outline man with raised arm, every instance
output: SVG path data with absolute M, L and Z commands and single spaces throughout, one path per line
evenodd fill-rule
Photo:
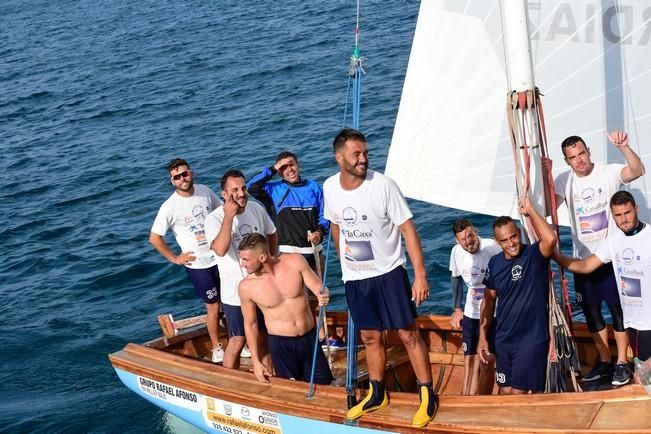
M 238 292 L 238 284 L 246 275 L 246 270 L 240 266 L 237 248 L 243 237 L 250 233 L 260 233 L 268 237 L 269 247 L 275 252 L 277 248 L 276 228 L 267 213 L 259 203 L 249 202 L 243 174 L 238 170 L 228 170 L 221 178 L 222 197 L 225 203 L 207 216 L 205 224 L 206 236 L 211 243 L 211 247 L 218 257 L 218 264 L 221 274 L 221 294 L 223 308 L 227 323 L 229 341 L 224 355 L 223 366 L 237 369 L 239 365 L 241 352 L 245 344 L 245 336 L 243 320 Z
M 197 294 L 205 304 L 207 312 L 206 323 L 212 346 L 212 362 L 218 363 L 223 361 L 224 353 L 219 337 L 220 278 L 215 254 L 210 248 L 210 242 L 206 237 L 204 223 L 206 216 L 220 205 L 220 201 L 212 190 L 205 185 L 193 184 L 193 173 L 185 160 L 176 158 L 170 161 L 167 167 L 171 182 L 176 191 L 162 204 L 151 229 L 149 241 L 160 254 L 174 264 L 184 266 L 188 276 Z M 173 232 L 176 240 L 181 249 L 179 255 L 172 251 L 165 241 L 164 237 L 170 228 Z
M 565 159 L 571 170 L 560 174 L 555 180 L 555 188 L 558 206 L 564 201 L 567 205 L 571 228 L 573 245 L 573 256 L 580 258 L 587 258 L 593 253 L 610 231 L 615 230 L 615 226 L 610 216 L 608 202 L 611 196 L 625 184 L 635 180 L 645 172 L 640 159 L 629 146 L 628 137 L 625 132 L 616 131 L 607 135 L 608 139 L 622 152 L 627 164 L 608 164 L 592 163 L 589 150 L 583 139 L 577 136 L 570 136 L 563 141 L 561 146 Z M 581 306 L 598 353 L 599 359 L 590 372 L 583 377 L 583 381 L 593 381 L 612 376 L 612 385 L 627 384 L 630 376 L 626 366 L 627 339 L 622 317 L 622 309 L 617 292 L 617 287 L 612 264 L 608 263 L 586 275 L 574 275 L 577 301 Z M 613 322 L 614 333 L 617 345 L 617 361 L 613 370 L 606 326 L 601 310 L 604 300 L 608 306 Z
M 248 181 L 247 187 L 250 194 L 264 204 L 270 215 L 274 217 L 276 226 L 278 230 L 279 250 L 282 254 L 289 252 L 303 254 L 310 265 L 314 268 L 314 244 L 319 252 L 322 250 L 321 242 L 328 230 L 329 225 L 323 214 L 323 191 L 317 182 L 302 178 L 300 165 L 296 156 L 287 150 L 279 153 L 273 166 L 263 168 L 261 172 Z M 281 180 L 271 181 L 276 172 L 280 176 Z
M 347 419 L 357 419 L 366 413 L 385 407 L 389 402 L 385 389 L 384 374 L 386 360 L 384 330 L 396 330 L 406 349 L 417 379 L 420 398 L 420 405 L 411 423 L 418 428 L 424 426 L 434 417 L 437 407 L 437 399 L 432 388 L 432 379 L 427 349 L 415 323 L 416 313 L 414 302 L 418 307 L 429 295 L 429 289 L 421 244 L 406 201 L 395 182 L 382 174 L 368 169 L 368 152 L 366 137 L 357 130 L 345 128 L 334 138 L 333 149 L 340 171 L 324 182 L 325 216 L 331 223 L 332 236 L 339 253 L 349 312 L 360 333 L 366 352 L 370 383 L 368 395 L 347 413 Z M 405 267 L 406 259 L 402 245 L 401 234 L 404 239 L 415 273 L 415 282 L 411 286 Z
M 262 311 L 268 335 L 268 346 L 276 376 L 293 380 L 310 381 L 316 334 L 315 322 L 310 310 L 304 287 L 308 288 L 314 295 L 322 306 L 327 305 L 329 299 L 327 290 L 321 295 L 321 281 L 301 255 L 292 253 L 284 254 L 276 257 L 270 254 L 266 238 L 256 233 L 245 235 L 239 245 L 240 260 L 249 275 L 238 284 L 247 342 L 250 346 L 254 372 L 259 381 L 268 382 L 265 376 L 271 376 L 271 368 L 265 365 L 259 356 L 258 340 L 259 336 L 256 306 Z M 317 344 L 317 356 L 314 374 L 314 382 L 318 384 L 330 384 L 333 378 L 322 348 Z
M 557 254 L 553 257 L 560 265 L 575 273 L 583 274 L 590 273 L 606 264 L 613 263 L 618 287 L 618 294 L 623 310 L 623 321 L 628 333 L 628 339 L 635 355 L 641 360 L 651 358 L 651 230 L 648 225 L 638 219 L 638 208 L 632 195 L 626 191 L 619 191 L 613 195 L 609 202 L 611 214 L 619 230 L 612 230 L 597 248 L 593 254 L 584 259 L 568 258 Z M 626 375 L 630 374 L 629 364 L 625 363 Z
M 495 334 L 496 380 L 500 394 L 519 394 L 544 391 L 546 380 L 546 366 L 549 343 L 548 320 L 549 262 L 557 242 L 555 232 L 531 204 L 527 196 L 522 202 L 520 208 L 521 215 L 530 217 L 533 226 L 540 236 L 540 241 L 527 246 L 521 243 L 519 229 L 509 216 L 498 217 L 493 224 L 494 236 L 503 251 L 491 258 L 488 264 L 488 275 L 485 280 L 484 303 L 480 318 L 481 329 L 477 351 L 483 363 L 487 363 L 490 350 L 487 338 L 492 320 L 496 321 Z M 499 302 L 495 313 L 495 302 L 498 297 Z
M 328 231 L 329 223 L 323 216 L 323 194 L 321 186 L 317 182 L 301 177 L 301 167 L 295 154 L 288 151 L 282 151 L 277 155 L 275 163 L 269 167 L 265 167 L 256 175 L 248 181 L 247 188 L 250 194 L 264 204 L 268 212 L 275 221 L 278 233 L 279 251 L 283 253 L 298 253 L 303 255 L 313 270 L 317 270 L 316 258 L 319 258 L 321 271 L 323 267 L 322 242 Z M 339 339 L 330 338 L 331 345 L 338 347 L 341 346 Z M 322 327 L 319 331 L 320 339 L 325 345 L 325 331 Z M 312 309 L 316 310 L 316 301 L 312 298 Z M 281 180 L 272 180 L 275 174 L 280 176 Z
M 477 352 L 480 324 L 480 308 L 484 295 L 485 286 L 483 282 L 486 274 L 490 258 L 501 251 L 500 247 L 491 239 L 484 239 L 479 236 L 477 230 L 468 219 L 458 219 L 451 225 L 456 241 L 450 256 L 451 286 L 453 297 L 454 312 L 451 319 L 452 326 L 456 328 L 462 327 L 464 359 L 464 381 L 462 395 L 491 394 L 494 386 L 494 357 L 489 364 L 480 363 Z M 468 289 L 464 309 L 462 309 L 462 299 L 464 282 Z M 489 341 L 493 344 L 494 332 L 494 327 L 489 334 Z

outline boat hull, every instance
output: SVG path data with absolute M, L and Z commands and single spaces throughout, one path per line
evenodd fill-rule
M 313 419 L 303 418 L 252 406 L 244 405 L 177 387 L 171 384 L 149 378 L 116 368 L 116 372 L 121 381 L 133 392 L 154 405 L 172 414 L 203 431 L 214 433 L 237 434 L 300 434 L 314 432 L 340 434 L 357 433 L 355 434 L 385 433 L 389 431 L 371 429 Z
M 109 357 L 119 377 L 130 390 L 157 406 L 205 431 L 233 434 L 258 433 L 302 433 L 315 431 L 333 433 L 398 432 L 462 433 L 494 432 L 562 433 L 651 433 L 651 398 L 640 385 L 628 385 L 615 389 L 586 392 L 508 396 L 501 395 L 461 396 L 463 368 L 460 330 L 451 328 L 449 317 L 427 316 L 418 318 L 417 325 L 429 349 L 429 357 L 435 386 L 439 393 L 439 409 L 435 419 L 422 429 L 411 427 L 411 419 L 419 403 L 416 393 L 409 393 L 416 381 L 403 347 L 391 335 L 387 336 L 387 368 L 385 372 L 391 401 L 388 407 L 364 416 L 354 425 L 345 424 L 347 395 L 344 387 L 316 385 L 311 399 L 306 398 L 309 388 L 307 383 L 272 377 L 269 383 L 260 383 L 246 366 L 239 370 L 227 369 L 207 361 L 210 341 L 204 324 L 170 337 L 163 337 L 142 345 L 129 344 Z M 575 324 L 575 336 L 582 361 L 594 360 L 595 355 L 589 332 L 584 324 Z M 347 321 L 344 313 L 329 313 L 328 322 L 334 327 L 340 327 Z M 335 378 L 342 376 L 336 369 L 337 364 L 345 363 L 345 352 L 341 352 L 333 361 Z M 359 355 L 361 383 L 366 379 L 364 350 Z

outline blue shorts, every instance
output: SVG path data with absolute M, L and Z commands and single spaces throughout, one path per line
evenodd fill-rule
M 218 268 L 216 265 L 206 269 L 194 269 L 186 267 L 186 271 L 189 279 L 192 283 L 196 291 L 198 297 L 202 299 L 205 304 L 212 304 L 220 301 L 220 278 Z
M 229 337 L 241 336 L 245 336 L 244 321 L 240 306 L 236 306 L 225 304 L 223 304 L 222 307 L 224 314 Z M 258 327 L 259 330 L 266 332 L 266 326 L 264 321 L 264 317 L 260 309 L 256 307 Z
M 411 297 L 411 287 L 406 270 L 401 265 L 393 270 L 382 275 L 365 279 L 345 282 L 346 298 L 355 326 L 361 330 L 392 330 L 405 328 L 413 324 L 416 317 L 416 309 Z
M 315 344 L 317 344 L 317 355 L 314 376 L 314 382 L 317 384 L 331 384 L 333 377 L 330 368 L 321 347 L 316 341 L 316 333 L 314 328 L 301 336 L 282 336 L 268 335 L 268 341 L 269 349 L 273 364 L 276 376 L 284 378 L 309 382 L 312 370 L 313 355 Z
M 526 391 L 541 392 L 545 391 L 547 360 L 549 341 L 538 344 L 517 346 L 513 345 L 504 345 L 496 344 L 496 382 L 499 387 L 510 387 Z
M 574 280 L 577 302 L 582 305 L 586 304 L 590 305 L 599 304 L 604 301 L 609 305 L 614 305 L 619 306 L 620 302 L 617 284 L 612 263 L 608 263 L 603 265 L 593 272 L 589 274 L 574 274 Z
M 464 315 L 462 322 L 462 332 L 464 356 L 476 355 L 480 331 L 480 319 L 473 319 Z M 492 321 L 489 330 L 487 338 L 490 350 L 492 354 L 495 350 L 495 321 Z
M 634 356 L 639 358 L 640 360 L 645 361 L 651 357 L 651 330 L 639 330 L 632 328 L 628 328 L 627 331 L 630 345 L 633 350 Z

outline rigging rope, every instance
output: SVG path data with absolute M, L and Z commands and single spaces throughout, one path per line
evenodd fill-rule
M 536 147 L 535 142 L 531 145 L 527 143 L 527 135 L 533 131 L 540 146 L 540 153 L 543 158 L 549 159 L 546 131 L 539 90 L 535 89 L 521 92 L 510 92 L 508 100 L 508 117 L 513 150 L 516 178 L 516 186 L 518 197 L 522 199 L 531 192 L 531 167 L 533 147 Z M 575 391 L 581 390 L 575 378 L 580 370 L 578 355 L 572 335 L 571 322 L 572 314 L 567 291 L 567 283 L 561 267 L 560 276 L 565 311 L 558 305 L 554 284 L 554 275 L 549 266 L 549 298 L 548 302 L 550 342 L 547 371 L 546 392 L 558 392 L 567 390 L 566 376 L 569 372 Z M 544 167 L 542 179 L 545 199 L 545 204 L 551 204 L 552 221 L 557 238 L 560 240 L 553 178 L 551 172 L 551 167 Z M 540 238 L 529 218 L 522 218 L 523 226 L 528 229 L 529 236 L 536 240 Z M 522 116 L 517 116 L 519 110 Z M 531 116 L 525 116 L 528 112 Z
M 365 72 L 363 68 L 363 64 L 364 58 L 361 57 L 359 45 L 360 33 L 359 21 L 360 9 L 359 0 L 357 4 L 355 34 L 355 44 L 350 60 L 348 71 L 348 83 L 343 120 L 343 126 L 346 126 L 348 114 L 348 105 L 350 100 L 352 107 L 352 117 L 351 122 L 354 129 L 360 130 L 361 91 L 362 87 L 361 77 Z M 358 371 L 357 342 L 357 330 L 350 314 L 349 313 L 347 328 L 347 352 L 346 387 L 348 408 L 352 408 L 356 403 L 356 395 Z
M 332 370 L 333 364 L 333 359 L 329 337 L 328 327 L 327 320 L 327 314 L 323 322 L 323 329 L 325 337 L 326 347 L 326 356 L 329 366 Z M 321 259 L 320 252 L 317 247 L 317 243 L 311 242 L 312 247 L 313 251 L 313 257 L 315 262 L 316 274 L 320 278 L 325 287 L 324 279 L 321 266 Z M 309 238 L 312 233 L 310 230 L 307 234 Z M 328 237 L 328 243 L 331 241 Z M 320 333 L 321 329 L 318 329 L 319 334 Z
M 360 56 L 359 42 L 361 33 L 359 24 L 360 8 L 360 2 L 357 0 L 355 35 L 355 43 L 349 64 L 347 86 L 342 124 L 344 128 L 348 120 L 348 109 L 349 101 L 352 106 L 352 128 L 360 130 L 361 91 L 362 86 L 361 76 L 365 73 L 362 62 L 366 59 Z M 357 331 L 349 313 L 347 329 L 347 351 L 346 390 L 349 409 L 356 404 L 356 394 L 358 371 L 357 348 Z M 310 381 L 307 397 L 309 400 L 313 395 L 313 383 L 317 352 L 319 341 L 317 332 L 315 343 Z M 322 295 L 324 290 L 328 264 L 331 239 L 331 234 L 329 234 L 327 244 L 323 274 Z M 317 330 L 320 330 L 325 320 L 325 307 L 321 306 L 317 323 Z
M 317 321 L 317 326 L 315 336 L 315 344 L 313 352 L 313 357 L 310 378 L 309 387 L 307 395 L 307 400 L 312 398 L 314 390 L 314 378 L 316 363 L 317 353 L 319 345 L 319 333 L 326 319 L 325 317 L 326 313 L 325 306 L 321 305 L 319 308 L 319 313 Z M 321 290 L 320 291 L 321 295 L 325 294 L 326 282 L 326 278 L 328 267 L 328 260 L 331 242 L 331 236 L 329 232 L 327 240 L 325 257 Z M 319 262 L 319 258 L 315 258 L 318 264 Z M 328 336 L 326 336 L 327 341 Z
M 363 59 L 360 54 L 359 42 L 360 36 L 359 17 L 360 9 L 359 0 L 357 4 L 355 34 L 355 44 L 350 60 L 348 74 L 348 83 L 343 120 L 344 127 L 347 122 L 349 102 L 352 96 L 352 128 L 360 130 L 361 91 L 362 86 L 361 77 L 364 72 L 363 65 Z M 348 409 L 356 404 L 356 394 L 358 371 L 357 344 L 357 334 L 356 327 L 349 313 L 347 328 L 347 355 L 346 386 Z

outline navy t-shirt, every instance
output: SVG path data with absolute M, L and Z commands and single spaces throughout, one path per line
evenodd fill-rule
M 548 338 L 548 313 L 547 309 L 549 282 L 549 259 L 544 257 L 540 251 L 538 241 L 532 245 L 523 245 L 519 256 L 511 259 L 506 259 L 503 252 L 492 257 L 488 264 L 488 274 L 484 280 L 486 287 L 496 291 L 498 299 L 495 319 L 496 325 L 496 345 L 533 345 L 545 342 Z

